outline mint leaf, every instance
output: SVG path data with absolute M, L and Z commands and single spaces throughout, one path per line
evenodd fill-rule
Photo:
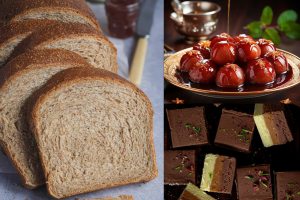
M 272 21 L 273 16 L 273 12 L 270 6 L 266 6 L 263 10 L 260 20 L 262 24 L 266 25 L 270 25 Z
M 284 23 L 280 25 L 279 25 L 278 29 L 282 31 L 289 37 L 292 39 L 300 39 L 300 24 L 297 23 L 292 21 L 287 21 L 289 22 Z
M 278 30 L 283 31 L 284 32 L 292 30 L 291 29 L 291 28 L 288 23 L 290 23 L 288 22 L 286 23 L 285 23 L 278 25 Z
M 294 22 L 296 21 L 298 16 L 297 17 L 297 13 L 293 10 L 287 10 L 282 13 L 280 15 L 277 20 L 277 22 L 280 26 L 281 25 L 289 21 L 293 21 Z
M 280 44 L 280 36 L 279 36 L 277 31 L 276 30 L 272 28 L 270 28 L 266 29 L 263 33 L 263 36 L 265 39 L 273 41 L 273 43 L 276 45 L 274 46 L 279 46 Z
M 248 28 L 250 32 L 249 35 L 254 38 L 257 38 L 262 36 L 262 30 L 261 23 L 257 21 L 255 21 L 247 25 Z

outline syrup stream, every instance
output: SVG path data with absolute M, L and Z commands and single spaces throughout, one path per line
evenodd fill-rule
M 227 27 L 227 33 L 229 36 L 229 22 L 230 8 L 230 0 L 228 0 L 228 14 Z

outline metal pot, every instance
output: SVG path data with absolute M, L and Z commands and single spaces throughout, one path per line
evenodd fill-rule
M 221 8 L 219 5 L 211 2 L 203 1 L 186 1 L 181 3 L 182 7 L 182 17 L 175 12 L 171 13 L 170 17 L 175 23 L 175 30 L 180 34 L 185 36 L 186 42 L 190 43 L 194 43 L 200 40 L 207 39 L 209 35 L 216 31 L 217 26 L 218 22 L 217 15 Z

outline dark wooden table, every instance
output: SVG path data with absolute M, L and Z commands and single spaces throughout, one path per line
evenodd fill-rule
M 288 0 L 284 1 L 274 0 L 231 0 L 230 25 L 230 35 L 234 36 L 242 33 L 249 34 L 248 30 L 242 28 L 253 21 L 259 21 L 263 8 L 268 5 L 273 9 L 273 20 L 271 25 L 276 25 L 278 16 L 284 11 L 288 9 L 292 9 L 296 11 L 300 17 L 300 8 L 297 4 L 297 0 Z M 165 103 L 170 103 L 177 97 L 185 100 L 185 103 L 229 103 L 246 103 L 269 102 L 278 102 L 281 100 L 288 98 L 294 103 L 300 104 L 300 85 L 290 89 L 261 97 L 239 100 L 233 100 L 213 98 L 205 97 L 176 87 L 165 82 Z M 174 22 L 169 17 L 173 11 L 170 0 L 165 0 L 165 5 L 164 20 L 165 24 L 164 29 L 164 42 L 176 51 L 178 51 L 193 46 L 193 45 L 185 43 L 184 37 L 176 32 L 174 28 Z M 218 19 L 219 21 L 217 30 L 213 35 L 227 31 L 227 0 L 211 0 L 220 5 L 222 9 L 218 15 Z M 281 44 L 278 48 L 288 51 L 300 57 L 300 52 L 298 49 L 300 45 L 300 40 L 293 40 L 280 33 L 281 35 Z M 298 18 L 297 22 L 300 22 Z

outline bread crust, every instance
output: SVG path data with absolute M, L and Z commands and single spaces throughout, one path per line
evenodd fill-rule
M 6 153 L 5 154 L 9 159 L 16 170 L 20 178 L 22 185 L 28 189 L 32 190 L 40 186 L 45 184 L 45 182 L 44 181 L 37 184 L 32 184 L 28 183 L 28 179 L 24 176 L 20 167 L 13 159 L 13 157 L 9 150 L 7 146 L 7 143 L 0 139 L 0 144 L 2 148 L 0 149 L 2 150 Z
M 29 100 L 28 109 L 27 108 L 28 113 L 27 117 L 32 132 L 33 132 L 37 142 L 38 148 L 41 149 L 39 142 L 39 135 L 37 129 L 39 122 L 38 109 L 46 100 L 46 99 L 58 90 L 64 87 L 87 80 L 100 80 L 111 81 L 117 84 L 121 85 L 125 85 L 131 88 L 136 91 L 143 96 L 149 106 L 150 112 L 153 116 L 153 112 L 152 105 L 147 96 L 137 87 L 123 78 L 109 71 L 97 68 L 81 68 L 77 68 L 65 70 L 55 75 L 41 88 L 32 94 Z M 144 179 L 137 179 L 130 182 L 126 182 L 115 184 L 109 185 L 105 187 L 99 188 L 95 188 L 87 189 L 86 191 L 74 192 L 69 195 L 65 196 L 58 196 L 54 193 L 50 183 L 51 181 L 48 176 L 49 172 L 45 166 L 44 157 L 41 151 L 39 151 L 42 165 L 45 175 L 46 179 L 46 183 L 50 196 L 58 199 L 83 193 L 90 192 L 97 190 L 120 186 L 134 183 L 143 182 L 149 181 L 157 177 L 158 173 L 156 159 L 153 136 L 153 117 L 151 117 L 151 128 L 152 130 L 149 137 L 151 137 L 151 150 L 153 157 L 153 161 L 152 165 L 154 170 L 151 176 L 147 177 Z
M 1 150 L 2 154 L 6 156 L 6 153 L 3 147 L 1 147 L 0 152 Z
M 0 38 L 0 48 L 4 48 L 1 46 L 4 45 L 9 42 L 15 39 L 19 36 L 31 33 L 37 29 L 41 28 L 45 26 L 57 23 L 60 23 L 54 20 L 42 19 L 37 20 L 35 19 L 31 19 L 33 20 L 17 21 L 12 22 L 5 26 L 0 28 Z
M 73 52 L 68 50 L 56 49 L 40 49 L 36 50 L 32 50 L 18 56 L 5 65 L 0 71 L 0 93 L 2 89 L 7 83 L 15 77 L 13 76 L 19 75 L 33 69 L 39 68 L 39 69 L 43 68 L 47 68 L 50 66 L 54 67 L 60 64 L 65 65 L 67 64 L 71 66 L 85 66 L 94 67 L 89 64 L 86 60 L 79 55 Z
M 33 13 L 36 11 L 58 11 L 66 13 L 67 12 L 72 12 L 75 14 L 85 17 L 88 22 L 89 20 L 91 24 L 101 32 L 101 29 L 97 20 L 94 14 L 88 5 L 85 0 L 3 0 L 0 4 L 0 27 L 4 26 L 12 21 L 16 21 L 19 18 L 26 15 L 26 14 Z
M 0 71 L 0 93 L 4 89 L 6 85 L 13 81 L 15 77 L 20 76 L 31 70 L 35 69 L 39 69 L 58 66 L 65 65 L 63 66 L 70 65 L 68 66 L 94 67 L 89 64 L 86 60 L 77 54 L 73 52 L 68 50 L 54 49 L 44 49 L 42 50 L 34 50 L 23 54 L 17 57 L 10 62 L 4 67 Z M 10 160 L 15 168 L 20 178 L 23 185 L 28 189 L 33 189 L 46 183 L 44 180 L 38 183 L 34 184 L 30 183 L 27 178 L 19 163 L 15 161 L 10 151 L 6 142 L 0 139 L 0 143 L 7 156 Z
M 101 198 L 91 199 L 81 199 L 84 200 L 116 200 L 114 199 L 119 198 L 127 200 L 134 200 L 132 196 L 130 195 L 121 195 L 117 197 L 110 197 L 112 196 L 108 197 Z M 79 198 L 75 198 L 75 200 L 81 200 Z
M 128 200 L 134 200 L 132 196 L 130 195 L 121 195 L 117 197 L 110 197 L 112 196 L 108 197 L 101 198 L 91 199 L 81 199 L 84 200 L 115 200 L 116 198 L 120 198 Z M 75 198 L 75 200 L 81 200 L 79 198 Z
M 83 37 L 88 38 L 90 37 L 100 39 L 98 40 L 103 41 L 113 48 L 114 54 L 113 56 L 116 61 L 117 51 L 115 47 L 102 32 L 90 26 L 84 24 L 76 23 L 57 23 L 52 25 L 44 27 L 44 28 L 34 32 L 28 37 L 21 42 L 16 48 L 8 60 L 9 61 L 21 54 L 27 51 L 39 48 L 41 46 L 45 46 L 50 43 L 57 40 L 65 38 L 70 38 Z M 118 73 L 118 67 L 115 65 L 114 73 Z

